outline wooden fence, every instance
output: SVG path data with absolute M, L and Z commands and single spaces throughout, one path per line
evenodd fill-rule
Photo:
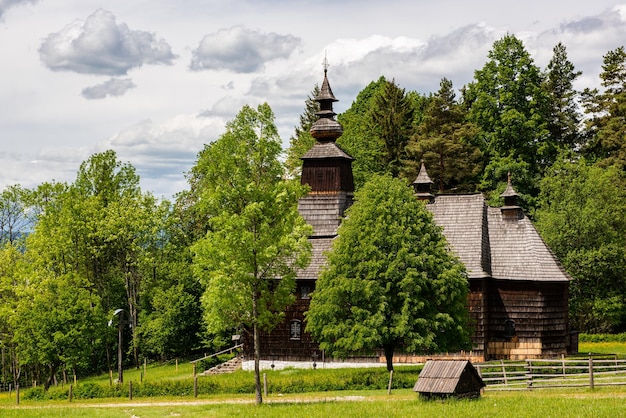
M 476 368 L 486 385 L 486 390 L 525 390 L 543 388 L 574 387 L 586 387 L 593 388 L 597 386 L 626 385 L 626 360 L 621 360 L 614 356 L 609 357 L 605 356 L 595 358 L 589 355 L 588 357 L 552 359 L 529 359 L 524 361 L 510 362 L 505 361 L 475 364 Z

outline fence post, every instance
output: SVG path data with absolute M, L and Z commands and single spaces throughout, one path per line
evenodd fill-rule
M 70 384 L 69 389 L 69 401 L 71 404 L 73 397 L 73 386 L 74 385 Z
M 564 354 L 561 355 L 562 365 L 562 373 L 564 377 L 566 374 L 565 358 Z
M 20 399 L 20 390 L 19 383 L 16 383 L 15 389 L 16 393 L 16 404 L 19 405 Z
M 132 385 L 132 381 L 129 381 L 129 400 L 132 400 L 133 395 L 132 391 L 133 393 Z
M 589 375 L 590 389 L 594 390 L 594 377 L 593 362 L 593 358 L 590 352 L 589 357 Z
M 505 386 L 506 385 L 508 385 L 508 381 L 506 371 L 506 370 L 503 359 L 502 361 L 501 359 L 501 365 L 503 376 Z
M 533 380 L 533 376 L 532 361 L 530 360 L 526 360 L 527 366 L 526 364 L 527 370 L 527 379 L 528 377 L 527 383 L 527 387 L 528 389 L 532 389 Z
M 194 378 L 194 398 L 197 398 L 198 394 L 198 378 L 196 375 Z

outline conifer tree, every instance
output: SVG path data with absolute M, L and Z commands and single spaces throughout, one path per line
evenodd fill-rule
M 601 76 L 603 89 L 602 93 L 596 89 L 585 89 L 583 96 L 584 109 L 590 116 L 587 122 L 586 141 L 584 151 L 588 158 L 605 166 L 616 164 L 622 168 L 626 169 L 626 125 L 624 121 L 626 117 L 626 51 L 623 46 L 609 52 L 604 56 Z
M 476 125 L 466 120 L 466 111 L 456 102 L 452 82 L 444 77 L 440 84 L 440 90 L 430 98 L 422 119 L 408 145 L 407 150 L 411 159 L 411 171 L 408 177 L 413 179 L 417 174 L 419 167 L 418 162 L 424 161 L 440 192 L 454 188 L 469 191 L 474 191 L 476 187 L 477 176 L 482 172 L 482 153 L 475 143 L 478 138 L 479 130 Z
M 320 87 L 316 84 L 312 92 L 305 101 L 305 106 L 304 113 L 300 115 L 300 125 L 295 128 L 295 133 L 290 139 L 290 145 L 288 149 L 285 164 L 288 175 L 295 178 L 299 176 L 301 171 L 302 165 L 301 157 L 314 146 L 315 140 L 310 133 L 311 127 L 318 117 L 316 114 L 319 110 L 319 103 L 313 99 L 319 95 Z

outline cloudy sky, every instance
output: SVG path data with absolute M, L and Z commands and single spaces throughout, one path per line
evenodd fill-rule
M 579 87 L 596 86 L 604 53 L 626 44 L 626 0 L 533 0 L 517 1 L 495 0 L 385 0 L 131 0 L 0 0 L 0 189 L 15 183 L 31 188 L 45 181 L 73 181 L 80 163 L 94 153 L 114 148 L 120 159 L 134 165 L 140 175 L 143 189 L 167 198 L 186 188 L 184 173 L 190 169 L 203 145 L 216 139 L 244 104 L 268 102 L 274 111 L 282 139 L 286 146 L 304 108 L 305 98 L 323 77 L 322 61 L 327 53 L 331 86 L 339 101 L 334 110 L 344 111 L 367 84 L 383 75 L 407 89 L 425 93 L 435 92 L 442 77 L 451 79 L 457 89 L 472 80 L 474 70 L 481 68 L 494 41 L 509 33 L 520 37 L 540 68 L 545 68 L 558 41 L 565 43 L 570 59 L 583 74 Z

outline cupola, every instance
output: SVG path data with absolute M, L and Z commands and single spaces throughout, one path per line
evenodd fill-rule
M 523 212 L 521 208 L 518 204 L 518 194 L 514 189 L 512 185 L 510 171 L 507 176 L 507 186 L 504 192 L 500 195 L 504 200 L 504 206 L 501 207 L 501 213 L 505 219 L 521 219 L 523 216 Z
M 351 193 L 355 190 L 351 165 L 354 158 L 347 153 L 335 142 L 343 133 L 342 127 L 334 118 L 336 114 L 333 110 L 333 103 L 337 101 L 329 84 L 327 74 L 328 66 L 325 60 L 324 65 L 324 78 L 319 94 L 314 98 L 320 105 L 320 110 L 316 113 L 319 119 L 311 126 L 310 133 L 317 140 L 313 147 L 301 157 L 303 161 L 301 183 L 309 185 L 313 194 L 334 194 L 342 192 Z
M 422 160 L 420 169 L 416 178 L 413 183 L 412 182 L 415 192 L 418 199 L 426 201 L 430 203 L 434 200 L 434 196 L 431 192 L 433 183 L 426 170 L 424 162 Z

